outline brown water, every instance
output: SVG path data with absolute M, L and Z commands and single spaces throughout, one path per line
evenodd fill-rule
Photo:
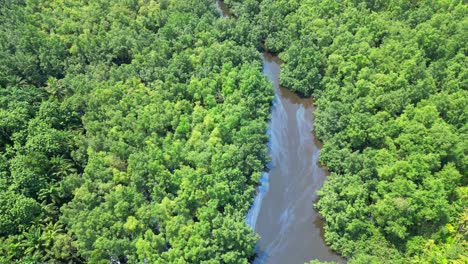
M 232 13 L 229 8 L 223 1 L 217 0 L 216 1 L 216 6 L 219 12 L 220 16 L 224 17 L 228 17 L 228 18 L 232 16 Z
M 314 259 L 325 261 L 344 262 L 341 258 L 330 250 L 324 242 L 323 237 L 323 224 L 317 211 L 312 207 L 317 198 L 317 192 L 321 187 L 326 178 L 327 172 L 319 163 L 320 147 L 313 134 L 314 125 L 313 102 L 311 98 L 301 98 L 287 89 L 279 87 L 280 63 L 277 58 L 265 52 L 263 59 L 263 72 L 272 82 L 275 89 L 276 95 L 272 110 L 269 129 L 270 139 L 269 149 L 272 159 L 268 176 L 268 189 L 256 206 L 261 207 L 253 210 L 259 211 L 255 223 L 249 223 L 261 237 L 257 245 L 257 252 L 258 256 L 255 263 L 282 264 L 287 263 L 291 264 L 302 263 Z
M 275 90 L 275 97 L 272 109 L 269 130 L 269 151 L 272 159 L 269 165 L 270 171 L 263 174 L 257 195 L 245 221 L 261 236 L 256 248 L 257 256 L 254 263 L 277 264 L 300 264 L 313 259 L 343 263 L 343 259 L 328 248 L 323 239 L 323 224 L 317 211 L 312 207 L 317 198 L 317 192 L 321 187 L 326 178 L 327 173 L 325 169 L 319 165 L 320 146 L 313 133 L 314 126 L 313 103 L 312 98 L 301 98 L 292 92 L 279 86 L 280 70 L 281 61 L 276 57 L 268 53 L 263 53 L 263 72 L 272 83 Z M 227 7 L 221 2 L 217 1 L 218 8 L 223 16 L 230 16 Z

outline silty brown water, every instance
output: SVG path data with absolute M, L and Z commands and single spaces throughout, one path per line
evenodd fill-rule
M 281 61 L 276 57 L 268 53 L 263 53 L 263 72 L 273 84 L 275 95 L 269 127 L 269 151 L 272 159 L 269 165 L 270 171 L 263 174 L 257 195 L 247 217 L 246 221 L 261 237 L 256 247 L 257 257 L 253 263 L 277 264 L 300 264 L 313 259 L 343 263 L 343 259 L 328 248 L 323 239 L 323 225 L 317 211 L 312 207 L 317 198 L 317 192 L 321 187 L 326 178 L 326 170 L 318 164 L 320 147 L 313 134 L 314 127 L 313 102 L 312 98 L 301 98 L 290 91 L 279 86 L 280 70 Z M 230 17 L 229 11 L 223 3 L 218 1 L 217 6 L 223 17 Z
M 312 98 L 301 98 L 287 89 L 279 87 L 280 62 L 276 57 L 264 52 L 263 61 L 263 72 L 273 84 L 276 95 L 272 110 L 269 131 L 270 137 L 269 150 L 272 159 L 268 176 L 268 189 L 256 206 L 260 206 L 258 212 L 255 223 L 251 225 L 261 237 L 257 245 L 257 252 L 258 256 L 254 263 L 266 263 L 270 264 L 279 263 L 302 263 L 314 259 L 325 261 L 343 262 L 342 258 L 337 255 L 328 248 L 323 239 L 323 226 L 317 211 L 312 207 L 317 198 L 317 192 L 321 187 L 326 178 L 326 171 L 319 163 L 320 147 L 313 134 L 314 110 Z

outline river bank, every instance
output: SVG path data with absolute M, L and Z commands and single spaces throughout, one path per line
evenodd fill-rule
M 317 211 L 313 209 L 313 204 L 317 199 L 317 192 L 321 187 L 327 176 L 327 170 L 319 165 L 320 144 L 316 139 L 313 133 L 314 128 L 313 103 L 313 98 L 303 98 L 279 85 L 282 60 L 272 54 L 263 52 L 263 73 L 272 83 L 275 93 L 275 98 L 273 103 L 269 128 L 269 151 L 271 156 L 270 171 L 264 173 L 255 199 L 246 221 L 261 237 L 256 248 L 258 256 L 253 263 L 302 263 L 314 259 L 326 261 L 344 262 L 342 258 L 329 249 L 323 238 L 323 223 Z M 230 17 L 231 13 L 224 3 L 217 1 L 218 10 L 223 17 Z

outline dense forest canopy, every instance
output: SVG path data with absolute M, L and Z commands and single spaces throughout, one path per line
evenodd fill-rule
M 321 160 L 332 173 L 320 193 L 321 198 L 317 206 L 325 220 L 325 238 L 332 248 L 350 259 L 350 263 L 466 263 L 468 259 L 467 229 L 468 213 L 468 180 L 467 176 L 468 116 L 468 6 L 462 1 L 423 0 L 419 1 L 396 1 L 242 0 L 228 0 L 237 17 L 250 22 L 267 49 L 277 54 L 286 62 L 282 65 L 281 84 L 303 95 L 313 95 L 316 101 L 316 134 L 324 143 Z
M 0 7 L 0 263 L 246 263 L 252 258 L 257 237 L 243 221 L 253 198 L 256 185 L 266 162 L 266 129 L 273 92 L 271 86 L 261 72 L 260 55 L 253 42 L 247 41 L 247 28 L 238 27 L 235 22 L 218 17 L 214 1 L 191 0 L 177 1 L 28 0 L 24 1 L 5 0 Z
M 215 8 L 215 0 L 87 0 L 1 0 L 0 5 L 0 263 L 247 263 L 253 260 L 257 235 L 243 222 L 262 171 L 268 160 L 266 153 L 266 131 L 273 94 L 271 85 L 261 73 L 259 44 L 283 59 L 281 78 L 282 85 L 305 96 L 314 96 L 317 106 L 315 132 L 324 145 L 320 159 L 332 172 L 321 192 L 317 206 L 325 221 L 325 238 L 332 248 L 349 259 L 350 263 L 467 263 L 468 179 L 467 175 L 468 117 L 468 6 L 461 0 L 382 1 L 256 0 L 226 0 L 236 19 L 221 18 Z

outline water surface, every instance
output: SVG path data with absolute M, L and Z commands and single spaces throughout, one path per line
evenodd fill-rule
M 273 103 L 269 128 L 269 150 L 272 160 L 268 166 L 271 170 L 262 174 L 261 183 L 258 189 L 258 193 L 245 221 L 261 236 L 256 248 L 257 257 L 253 263 L 276 264 L 300 264 L 315 259 L 326 261 L 345 262 L 342 258 L 330 250 L 324 242 L 323 235 L 323 224 L 317 211 L 312 207 L 317 198 L 317 192 L 321 187 L 326 178 L 327 172 L 318 162 L 321 144 L 315 139 L 313 132 L 314 128 L 313 103 L 312 98 L 301 98 L 292 92 L 279 86 L 280 70 L 281 61 L 276 57 L 268 53 L 263 53 L 263 72 L 272 83 L 275 91 L 275 98 Z M 229 10 L 223 2 L 217 1 L 218 10 L 223 17 L 231 17 Z
M 314 107 L 312 98 L 301 98 L 290 91 L 279 86 L 280 62 L 277 58 L 265 52 L 263 58 L 263 72 L 273 84 L 275 95 L 269 128 L 269 150 L 272 158 L 268 175 L 267 190 L 262 195 L 262 190 L 258 191 L 262 197 L 261 201 L 256 201 L 251 210 L 258 212 L 253 222 L 250 218 L 252 213 L 248 216 L 247 221 L 261 237 L 257 245 L 257 252 L 258 256 L 254 263 L 277 264 L 300 264 L 313 259 L 342 263 L 343 259 L 328 248 L 323 239 L 323 224 L 317 211 L 312 207 L 317 198 L 317 192 L 321 187 L 326 178 L 327 170 L 319 165 L 320 146 L 313 133 L 314 118 L 313 113 Z

